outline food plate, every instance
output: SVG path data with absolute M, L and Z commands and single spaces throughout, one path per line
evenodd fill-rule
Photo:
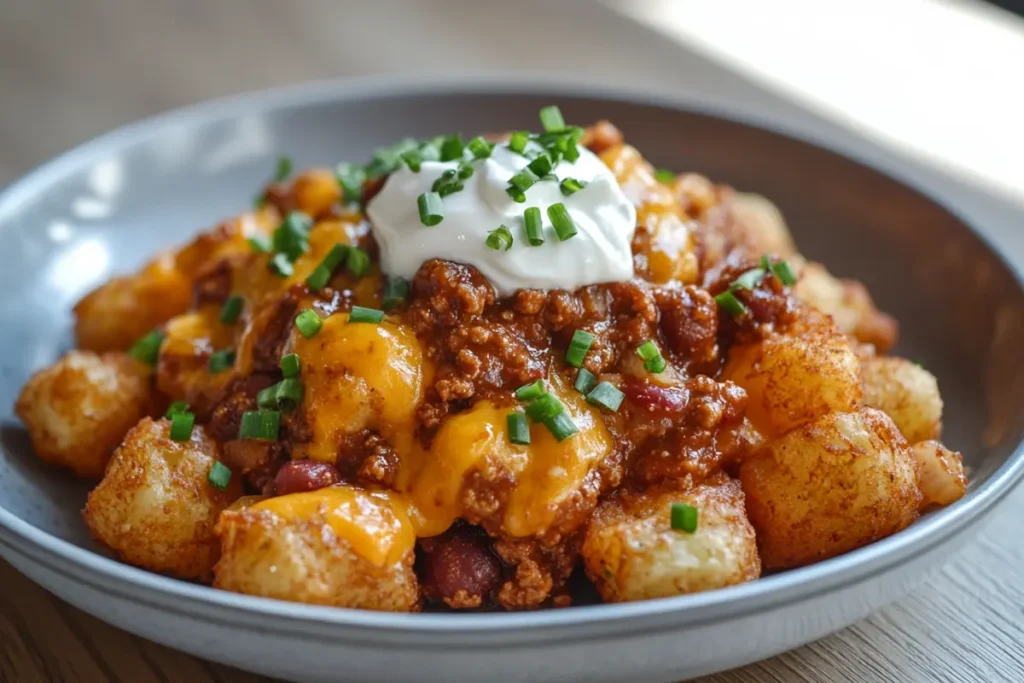
M 51 162 L 0 195 L 0 234 L 5 238 L 7 265 L 1 273 L 3 430 L 0 468 L 0 546 L 6 559 L 54 593 L 109 622 L 167 645 L 245 669 L 298 680 L 443 680 L 497 677 L 502 680 L 673 680 L 736 666 L 794 647 L 851 623 L 925 579 L 971 532 L 971 528 L 1019 479 L 1024 468 L 1018 448 L 1024 423 L 1024 364 L 1018 351 L 1024 319 L 1024 298 L 1017 273 L 942 205 L 941 183 L 925 188 L 939 203 L 872 169 L 814 145 L 720 115 L 685 110 L 668 103 L 638 104 L 623 96 L 570 87 L 497 85 L 390 85 L 325 84 L 239 97 L 177 112 L 115 132 Z M 613 120 L 656 165 L 695 170 L 745 190 L 760 192 L 779 204 L 805 254 L 828 264 L 836 273 L 863 280 L 881 305 L 904 324 L 899 355 L 922 359 L 939 378 L 946 404 L 944 440 L 965 454 L 972 481 L 967 496 L 891 537 L 836 558 L 729 588 L 674 598 L 523 613 L 389 614 L 294 604 L 224 592 L 167 578 L 118 563 L 92 544 L 79 516 L 87 488 L 35 459 L 9 408 L 30 372 L 52 362 L 70 344 L 70 308 L 79 297 L 117 271 L 136 265 L 161 246 L 185 241 L 196 228 L 235 213 L 266 176 L 278 154 L 289 154 L 300 167 L 368 157 L 374 148 L 408 135 L 421 137 L 452 130 L 477 132 L 518 129 L 554 100 L 572 121 Z M 902 168 L 894 161 L 883 170 L 900 176 Z

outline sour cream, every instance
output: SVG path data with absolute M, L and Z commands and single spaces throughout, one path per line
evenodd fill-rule
M 511 177 L 531 161 L 499 142 L 489 158 L 474 163 L 474 175 L 462 181 L 465 189 L 443 197 L 443 221 L 429 228 L 421 222 L 417 201 L 446 170 L 458 168 L 458 162 L 424 161 L 417 173 L 404 165 L 390 175 L 380 192 L 368 203 L 367 212 L 381 253 L 381 268 L 387 275 L 412 278 L 424 261 L 440 258 L 473 266 L 492 282 L 500 296 L 510 295 L 519 289 L 575 289 L 586 285 L 631 279 L 634 274 L 631 247 L 637 212 L 606 165 L 590 151 L 580 147 L 577 162 L 560 161 L 552 172 L 560 179 L 573 178 L 587 184 L 584 188 L 566 197 L 555 180 L 540 180 L 525 192 L 526 202 L 517 204 L 506 192 Z M 547 213 L 548 206 L 563 203 L 579 232 L 564 242 L 558 239 Z M 545 243 L 531 247 L 525 237 L 523 213 L 529 207 L 538 207 L 542 214 Z M 508 251 L 491 249 L 485 244 L 489 233 L 503 225 L 510 230 L 514 243 Z

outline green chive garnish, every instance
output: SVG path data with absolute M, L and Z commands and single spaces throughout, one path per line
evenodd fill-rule
M 795 272 L 791 265 L 788 261 L 782 261 L 772 265 L 771 268 L 772 273 L 776 276 L 783 285 L 788 286 L 794 285 L 797 281 L 797 277 Z
M 257 253 L 268 253 L 272 250 L 272 246 L 269 240 L 265 237 L 261 235 L 254 235 L 247 240 L 252 250 Z
M 595 375 L 586 369 L 581 367 L 577 372 L 577 374 L 574 385 L 577 391 L 585 395 L 589 393 L 597 383 Z
M 411 150 L 402 154 L 401 158 L 412 172 L 417 173 L 421 170 L 422 158 L 418 150 Z
M 530 433 L 529 424 L 525 415 L 517 411 L 513 411 L 508 414 L 507 419 L 507 428 L 509 441 L 514 444 L 523 445 L 530 445 Z
M 165 413 L 165 418 L 170 419 L 177 414 L 188 412 L 189 408 L 189 405 L 187 401 L 180 400 L 172 402 Z
M 190 412 L 180 412 L 171 416 L 171 423 L 169 435 L 171 440 L 176 441 L 186 441 L 190 439 L 192 434 L 195 419 L 195 415 Z
M 333 272 L 342 262 L 346 260 L 352 247 L 346 244 L 341 243 L 337 243 L 329 251 L 322 260 L 320 265 L 326 267 L 329 271 Z
M 271 409 L 276 408 L 282 411 L 290 411 L 295 409 L 302 401 L 304 394 L 304 387 L 301 380 L 296 377 L 284 379 L 280 382 L 257 393 L 257 406 L 262 409 Z
M 403 278 L 397 277 L 389 277 L 385 282 L 382 300 L 382 304 L 385 312 L 403 304 L 408 298 L 410 290 L 409 282 Z
M 655 171 L 654 176 L 657 181 L 666 184 L 673 182 L 675 178 L 675 174 L 669 169 L 660 168 Z
M 421 223 L 427 226 L 434 226 L 442 222 L 444 214 L 443 211 L 443 205 L 440 194 L 436 192 L 424 192 L 417 199 Z
M 457 170 L 457 177 L 464 180 L 470 178 L 474 173 L 474 168 L 466 163 L 462 163 L 464 164 L 460 164 Z
M 569 346 L 565 355 L 565 361 L 574 367 L 581 368 L 586 355 L 594 341 L 595 337 L 592 333 L 578 329 L 574 333 Z
M 291 353 L 282 357 L 280 361 L 280 367 L 284 377 L 289 378 L 297 377 L 300 373 L 301 366 L 299 354 Z
M 294 271 L 293 264 L 286 254 L 282 253 L 278 253 L 273 256 L 268 265 L 272 272 L 273 272 L 280 277 L 288 277 L 292 275 Z
M 319 264 L 304 281 L 311 291 L 315 292 L 320 290 L 328 284 L 332 275 L 332 271 L 322 264 Z
M 286 216 L 279 227 L 275 229 L 272 239 L 273 250 L 287 255 L 290 261 L 294 261 L 308 249 L 308 234 L 312 224 L 312 219 L 307 215 L 298 211 L 291 211 Z
M 523 168 L 508 180 L 511 186 L 524 193 L 539 180 L 538 176 L 528 168 Z
M 514 186 L 510 186 L 506 189 L 506 193 L 511 197 L 514 202 L 519 203 L 524 203 L 526 199 L 525 193 L 524 193 Z
M 275 410 L 260 409 L 255 411 L 247 411 L 242 414 L 238 439 L 250 439 L 277 440 L 280 426 L 280 413 Z
M 529 207 L 524 213 L 524 222 L 527 242 L 532 246 L 538 246 L 544 243 L 542 216 L 539 208 L 535 207 Z
M 565 124 L 559 108 L 552 105 L 541 109 L 539 115 L 543 127 L 546 132 L 559 132 L 565 129 Z
M 238 295 L 233 295 L 228 297 L 224 302 L 221 309 L 219 319 L 221 323 L 228 325 L 232 325 L 236 323 L 240 315 L 244 305 L 244 298 Z
M 441 162 L 457 160 L 461 160 L 464 152 L 464 144 L 459 134 L 455 134 L 446 138 L 440 149 Z
M 668 365 L 658 348 L 652 340 L 647 340 L 637 347 L 636 352 L 639 357 L 644 360 L 644 365 L 645 369 L 656 374 L 665 370 Z
M 561 241 L 565 241 L 571 238 L 577 234 L 577 230 L 576 226 L 564 204 L 559 203 L 547 207 L 547 214 L 557 235 Z
M 767 273 L 764 269 L 756 268 L 745 272 L 730 284 L 730 289 L 733 290 L 741 289 L 752 290 L 759 284 Z
M 278 159 L 274 176 L 274 182 L 282 182 L 288 178 L 291 174 L 293 169 L 293 163 L 290 158 L 282 156 Z
M 543 423 L 549 430 L 555 438 L 557 442 L 561 442 L 579 432 L 578 428 L 569 416 L 564 412 L 560 412 L 544 419 Z
M 348 322 L 353 323 L 379 323 L 384 317 L 384 312 L 380 310 L 358 306 L 353 306 L 349 316 Z
M 216 374 L 229 369 L 234 365 L 236 354 L 234 350 L 230 349 L 223 349 L 210 355 L 208 366 L 211 373 Z
M 564 407 L 560 400 L 554 394 L 546 393 L 531 401 L 526 407 L 526 413 L 534 422 L 541 422 L 562 412 Z
M 486 246 L 491 249 L 508 251 L 513 246 L 513 238 L 511 233 L 506 226 L 502 225 L 497 229 L 489 232 L 485 242 Z
M 698 526 L 698 512 L 697 508 L 691 505 L 683 503 L 672 503 L 670 508 L 671 528 L 674 530 L 684 531 L 688 533 L 694 533 Z
M 518 400 L 523 401 L 534 399 L 547 393 L 544 382 L 541 378 L 531 383 L 523 385 L 516 389 L 515 396 Z
M 569 196 L 581 190 L 585 187 L 586 184 L 574 178 L 564 178 L 560 184 L 560 190 L 564 196 Z
M 747 308 L 735 295 L 732 291 L 726 291 L 714 297 L 718 306 L 734 317 L 741 315 L 747 312 Z
M 466 146 L 476 159 L 488 158 L 492 152 L 492 146 L 482 137 L 479 136 L 472 139 Z
M 346 266 L 348 270 L 353 276 L 358 278 L 366 275 L 370 268 L 370 259 L 368 254 L 360 248 L 354 247 L 348 247 L 346 258 Z
M 508 146 L 511 151 L 521 154 L 524 152 L 529 138 L 529 133 L 525 131 L 519 131 L 512 133 L 508 145 Z
M 350 203 L 361 203 L 363 194 L 363 184 L 366 179 L 366 171 L 361 167 L 346 162 L 338 164 L 336 168 L 336 176 L 343 193 L 343 201 Z
M 158 330 L 154 330 L 135 342 L 128 351 L 128 354 L 135 359 L 152 366 L 156 366 L 160 348 L 164 338 L 164 334 Z
M 207 480 L 210 485 L 215 488 L 222 491 L 226 490 L 232 476 L 232 472 L 229 468 L 219 461 L 215 461 L 208 474 Z
M 552 159 L 548 154 L 540 154 L 528 164 L 527 168 L 529 168 L 537 177 L 543 177 L 550 173 L 554 166 Z
M 599 406 L 613 412 L 617 411 L 624 399 L 624 393 L 607 381 L 602 381 L 593 388 L 586 396 L 585 400 L 589 403 Z
M 312 309 L 306 309 L 299 313 L 295 320 L 295 325 L 303 336 L 308 339 L 316 335 L 322 327 L 322 321 L 318 314 Z

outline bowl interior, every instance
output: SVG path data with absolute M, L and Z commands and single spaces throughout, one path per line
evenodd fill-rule
M 0 234 L 6 256 L 0 283 L 0 506 L 26 522 L 82 547 L 96 550 L 79 516 L 88 487 L 38 462 L 13 414 L 12 405 L 29 373 L 54 361 L 71 343 L 71 308 L 80 296 L 112 275 L 132 270 L 151 254 L 245 208 L 281 153 L 292 157 L 298 167 L 367 159 L 373 149 L 408 135 L 422 136 L 459 130 L 466 134 L 534 126 L 538 109 L 552 101 L 550 95 L 456 94 L 363 96 L 251 107 L 243 115 L 214 109 L 190 118 L 180 116 L 120 133 L 66 157 L 0 198 Z M 945 442 L 963 452 L 977 488 L 1005 463 L 1020 441 L 1024 412 L 1024 356 L 1018 349 L 1024 326 L 1024 299 L 1019 282 L 1005 264 L 953 214 L 917 192 L 877 172 L 824 149 L 762 129 L 706 115 L 650 105 L 585 97 L 557 97 L 568 121 L 584 123 L 607 117 L 656 165 L 697 172 L 767 196 L 780 206 L 804 255 L 827 264 L 834 273 L 863 280 L 882 308 L 900 319 L 902 334 L 897 353 L 923 362 L 938 378 L 945 401 Z

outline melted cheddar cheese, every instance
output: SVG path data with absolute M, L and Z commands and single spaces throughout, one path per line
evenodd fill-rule
M 246 509 L 268 511 L 288 522 L 305 521 L 321 517 L 339 538 L 348 542 L 355 553 L 377 566 L 392 565 L 401 559 L 414 548 L 415 534 L 401 503 L 396 504 L 395 497 L 385 492 L 373 492 L 347 486 L 332 486 L 314 491 L 274 497 L 249 505 Z

